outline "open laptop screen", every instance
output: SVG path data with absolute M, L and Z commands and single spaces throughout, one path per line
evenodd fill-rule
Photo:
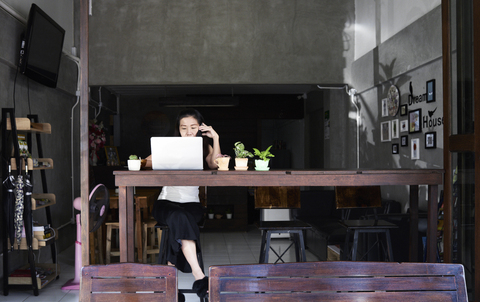
M 203 151 L 202 144 L 203 140 L 202 137 L 151 137 L 152 170 L 203 170 Z

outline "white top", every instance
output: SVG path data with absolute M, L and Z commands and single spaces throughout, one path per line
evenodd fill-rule
M 158 198 L 160 200 L 162 199 L 180 203 L 195 202 L 200 202 L 199 197 L 199 186 L 164 186 Z

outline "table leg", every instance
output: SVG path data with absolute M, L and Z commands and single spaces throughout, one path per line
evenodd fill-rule
M 409 258 L 410 262 L 418 262 L 418 185 L 410 185 L 410 237 L 410 252 Z
M 133 187 L 119 186 L 119 222 L 120 244 L 120 262 L 134 262 L 134 208 Z
M 137 257 L 139 262 L 142 262 L 143 256 L 143 249 L 142 234 L 141 221 L 142 223 L 141 214 L 141 208 L 138 200 L 136 200 L 135 205 L 135 219 L 136 239 L 137 253 L 138 257 Z
M 438 200 L 437 202 L 438 196 L 438 185 L 428 185 L 428 201 L 427 224 L 427 250 L 426 263 L 436 263 L 437 241 L 437 224 Z

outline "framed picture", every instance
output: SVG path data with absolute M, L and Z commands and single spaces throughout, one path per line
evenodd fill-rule
M 399 141 L 401 141 L 400 145 L 403 147 L 409 146 L 408 145 L 408 136 L 406 135 L 402 136 L 401 135 L 401 140 Z
M 388 109 L 388 100 L 386 97 L 384 100 L 383 98 L 381 104 L 382 108 L 381 106 L 382 113 L 382 117 L 386 117 L 389 116 Z
M 119 166 L 120 164 L 117 148 L 116 146 L 104 146 L 105 149 L 107 161 L 107 166 Z
M 399 120 L 397 119 L 391 121 L 392 135 L 391 139 L 398 139 L 399 137 Z
M 400 114 L 401 116 L 405 116 L 407 115 L 408 105 L 406 104 L 402 105 L 400 107 Z
M 420 159 L 420 150 L 419 146 L 420 140 L 419 138 L 416 138 L 411 140 L 411 159 L 414 160 Z
M 407 132 L 408 130 L 408 122 L 407 120 L 403 120 L 401 121 L 400 122 L 400 132 Z
M 408 123 L 409 125 L 409 133 L 414 133 L 421 132 L 421 108 L 418 109 L 409 111 Z
M 392 144 L 392 154 L 398 154 L 399 152 L 399 144 Z
M 428 132 L 426 133 L 425 134 L 425 148 L 427 149 L 432 148 L 436 148 L 436 132 Z
M 386 142 L 391 141 L 391 121 L 381 122 L 381 130 L 380 128 L 381 134 L 381 142 Z
M 436 91 L 435 84 L 435 79 L 431 79 L 433 80 L 427 81 L 426 86 L 426 99 L 427 103 L 431 102 L 435 102 L 435 89 Z

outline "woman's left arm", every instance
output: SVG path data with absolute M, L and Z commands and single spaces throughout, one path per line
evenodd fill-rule
M 215 161 L 217 155 L 222 153 L 221 152 L 219 140 L 219 136 L 213 128 L 214 127 L 208 126 L 203 123 L 203 124 L 199 126 L 199 130 L 202 131 L 202 135 L 213 139 L 213 147 L 209 145 L 209 153 L 206 158 L 206 161 L 208 165 L 211 169 L 215 169 L 218 167 L 216 163 L 215 165 L 214 159 Z

